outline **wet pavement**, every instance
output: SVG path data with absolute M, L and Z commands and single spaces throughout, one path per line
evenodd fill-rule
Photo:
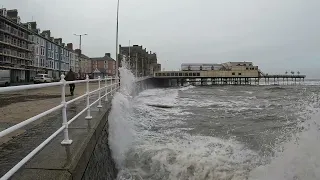
M 13 136 L 12 139 L 0 145 L 0 177 L 3 175 L 22 159 L 35 148 L 56 131 L 62 126 L 62 118 L 61 111 L 53 113 L 49 116 L 41 120 L 41 123 L 35 124 L 31 124 L 26 126 L 24 132 L 16 136 Z M 67 116 L 68 120 L 69 120 L 82 110 L 85 106 L 85 100 L 82 100 L 68 106 L 67 111 Z M 69 126 L 76 126 L 78 119 Z M 95 105 L 92 109 L 93 112 L 98 110 Z M 97 99 L 97 97 L 90 98 L 91 102 Z
M 61 110 L 48 115 L 14 132 L 0 139 L 0 177 L 17 163 L 48 137 L 62 126 Z M 0 131 L 12 126 L 38 114 L 54 107 L 61 103 L 60 86 L 56 87 L 46 88 L 12 93 L 0 94 Z M 84 98 L 69 105 L 67 110 L 68 121 L 84 108 L 86 103 Z M 66 99 L 67 101 L 82 95 L 86 92 L 86 87 L 84 83 L 76 86 L 75 96 L 69 96 L 69 87 L 66 87 L 66 91 L 67 95 Z M 90 86 L 90 92 L 98 87 L 98 83 L 92 83 Z M 97 100 L 97 94 L 90 96 L 90 102 Z M 105 93 L 103 90 L 102 95 Z

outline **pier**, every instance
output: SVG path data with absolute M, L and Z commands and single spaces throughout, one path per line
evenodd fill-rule
M 202 85 L 200 86 L 209 85 L 263 85 L 261 84 L 268 85 L 295 85 L 303 82 L 306 76 L 304 75 L 267 75 L 262 73 L 258 70 L 231 71 L 212 70 L 210 71 L 166 71 L 158 72 L 154 74 L 154 78 L 159 80 L 163 84 L 166 86 L 175 86 L 179 85 L 183 86 L 188 83 L 194 85 Z
M 301 75 L 298 71 L 298 75 L 294 75 L 294 73 L 292 70 L 292 75 L 269 75 L 264 73 L 256 66 L 251 62 L 228 62 L 220 64 L 211 64 L 197 63 L 181 64 L 181 71 L 163 71 L 154 73 L 154 78 L 166 86 L 174 86 L 179 85 L 183 86 L 187 83 L 190 83 L 194 85 L 254 85 L 258 85 L 263 84 L 268 85 L 272 84 L 277 85 L 284 84 L 282 85 L 296 84 L 301 82 L 305 80 L 306 75 Z
M 263 80 L 261 81 L 268 85 L 272 84 L 277 85 L 288 85 L 292 84 L 294 85 L 298 84 L 302 82 L 304 82 L 306 76 L 304 75 L 264 75 L 266 76 L 262 76 L 259 78 Z

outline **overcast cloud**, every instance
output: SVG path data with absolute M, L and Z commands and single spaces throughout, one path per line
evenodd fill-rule
M 121 45 L 128 45 L 129 38 L 133 44 L 143 45 L 150 51 L 157 52 L 159 61 L 166 70 L 179 69 L 181 63 L 203 62 L 208 63 L 219 63 L 227 61 L 251 61 L 260 66 L 261 71 L 272 73 L 283 73 L 287 70 L 299 71 L 311 78 L 320 78 L 320 38 L 319 34 L 320 30 L 320 0 L 315 0 L 120 0 L 119 41 Z M 117 0 L 1 0 L 0 4 L 9 9 L 18 9 L 23 22 L 34 20 L 38 22 L 38 27 L 42 30 L 50 29 L 54 37 L 62 37 L 64 42 L 72 42 L 78 48 L 78 39 L 73 33 L 88 33 L 89 35 L 83 38 L 83 52 L 90 56 L 102 56 L 106 52 L 111 52 L 115 57 L 116 4 Z

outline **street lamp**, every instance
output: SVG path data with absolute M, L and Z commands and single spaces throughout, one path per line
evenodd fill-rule
M 79 36 L 80 37 L 79 48 L 80 51 L 79 52 L 78 59 L 79 57 L 79 74 L 81 78 L 81 58 L 80 60 L 81 54 L 81 41 L 82 43 L 81 39 L 82 41 L 82 36 L 89 35 L 86 33 L 84 34 L 74 34 L 75 36 Z
M 79 36 L 80 38 L 79 48 L 81 51 L 81 44 L 82 36 L 89 35 L 85 33 L 86 34 L 74 34 L 75 36 Z
M 120 0 L 118 0 L 117 3 L 117 15 L 116 30 L 116 77 L 118 77 L 118 68 L 119 64 L 118 53 L 119 44 L 118 46 L 118 34 L 119 26 L 118 28 L 119 14 L 119 6 Z

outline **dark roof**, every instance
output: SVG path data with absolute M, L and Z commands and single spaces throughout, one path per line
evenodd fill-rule
M 96 57 L 90 58 L 91 60 L 102 61 L 116 61 L 114 59 L 108 56 L 103 56 L 105 57 Z
M 82 53 L 80 57 L 89 59 L 89 57 L 83 54 Z

